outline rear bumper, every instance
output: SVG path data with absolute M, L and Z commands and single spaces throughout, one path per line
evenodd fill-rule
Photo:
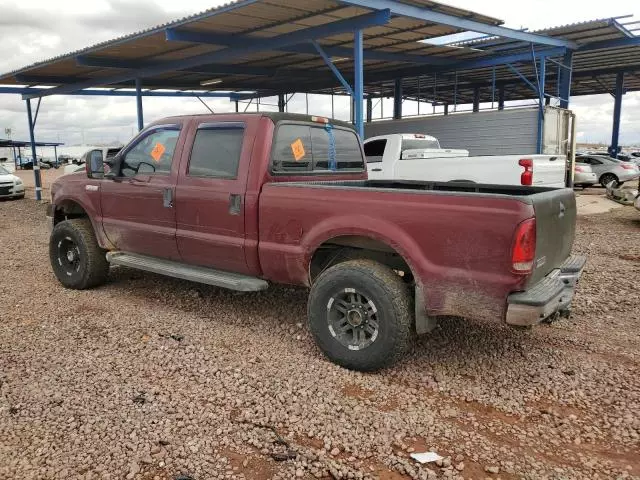
M 571 255 L 560 268 L 553 271 L 542 280 L 526 291 L 510 294 L 507 300 L 506 324 L 524 326 L 536 325 L 557 313 L 569 312 L 576 287 L 587 259 L 583 256 Z

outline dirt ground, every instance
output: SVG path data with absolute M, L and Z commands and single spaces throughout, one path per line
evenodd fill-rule
M 526 331 L 466 320 L 447 320 L 433 333 L 420 339 L 411 355 L 395 367 L 376 374 L 353 373 L 333 365 L 318 352 L 305 328 L 306 290 L 276 286 L 263 293 L 240 294 L 121 268 L 113 268 L 108 285 L 89 291 L 66 291 L 54 278 L 49 265 L 44 205 L 28 199 L 0 204 L 0 479 L 129 479 L 162 480 L 336 478 L 400 480 L 409 478 L 508 479 L 587 479 L 640 478 L 640 212 L 628 207 L 579 219 L 575 250 L 590 257 L 579 287 L 572 319 Z M 410 452 L 437 451 L 445 460 L 420 466 L 409 458 Z

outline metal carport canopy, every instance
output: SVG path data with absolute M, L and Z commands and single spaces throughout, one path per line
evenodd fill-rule
M 281 92 L 299 85 L 311 77 L 321 83 L 320 88 L 347 86 L 345 78 L 352 78 L 356 129 L 363 136 L 364 73 L 383 72 L 413 65 L 452 65 L 462 61 L 488 56 L 479 50 L 426 44 L 421 41 L 471 30 L 555 48 L 576 48 L 574 41 L 504 28 L 501 20 L 427 0 L 375 0 L 371 1 L 339 0 L 310 0 L 292 3 L 286 0 L 240 0 L 199 14 L 46 61 L 0 76 L 0 84 L 32 87 L 47 85 L 55 88 L 34 90 L 22 94 L 26 101 L 31 141 L 35 145 L 34 124 L 30 100 L 51 95 L 77 93 L 93 87 L 136 87 L 139 128 L 142 127 L 142 88 L 167 88 L 183 90 L 204 90 L 234 92 L 268 90 Z M 39 168 L 35 164 L 36 196 L 40 198 Z M 353 65 L 340 62 L 353 57 Z

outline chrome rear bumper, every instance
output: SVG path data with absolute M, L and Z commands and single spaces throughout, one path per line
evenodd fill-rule
M 536 325 L 557 313 L 569 313 L 576 286 L 583 270 L 586 260 L 585 256 L 571 255 L 560 268 L 553 271 L 542 280 L 528 290 L 511 294 L 507 299 L 506 323 L 511 325 L 524 326 Z

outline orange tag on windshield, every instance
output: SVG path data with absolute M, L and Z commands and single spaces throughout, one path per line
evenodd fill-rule
M 300 160 L 306 155 L 303 143 L 301 139 L 299 138 L 291 144 L 291 148 L 295 161 L 299 161 Z
M 153 149 L 150 154 L 153 159 L 157 162 L 159 162 L 166 149 L 161 143 L 157 143 Z

